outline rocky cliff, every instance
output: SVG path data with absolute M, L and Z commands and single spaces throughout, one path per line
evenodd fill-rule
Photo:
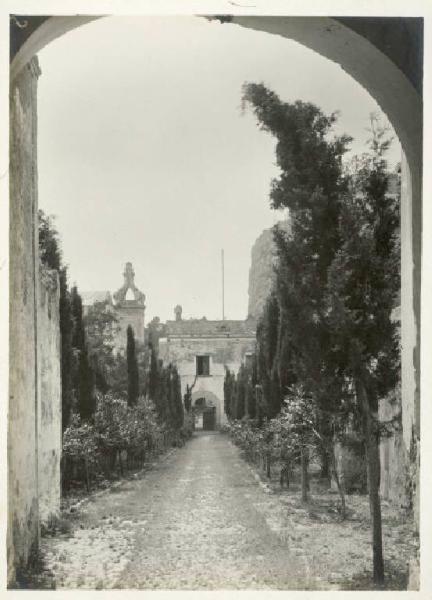
M 274 279 L 275 249 L 273 238 L 273 229 L 269 228 L 264 230 L 257 239 L 252 247 L 251 254 L 251 265 L 249 273 L 249 286 L 248 293 L 249 297 L 248 310 L 248 316 L 258 320 L 263 309 L 266 300 L 272 288 Z M 277 225 L 287 230 L 290 222 L 286 221 L 280 221 Z

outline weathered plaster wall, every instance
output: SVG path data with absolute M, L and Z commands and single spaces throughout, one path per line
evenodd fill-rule
M 39 517 L 41 523 L 47 522 L 50 517 L 60 514 L 60 494 L 61 484 L 60 467 L 62 430 L 61 405 L 61 369 L 60 358 L 61 354 L 59 312 L 60 291 L 57 271 L 48 270 L 41 266 L 39 284 L 38 323 L 38 477 Z
M 216 426 L 220 427 L 226 420 L 223 405 L 224 394 L 223 389 L 225 374 L 225 366 L 237 373 L 246 353 L 255 351 L 255 338 L 251 337 L 245 338 L 216 337 L 212 338 L 163 338 L 159 340 L 159 355 L 165 364 L 172 363 L 177 366 L 181 378 L 182 394 L 186 392 L 186 385 L 190 386 L 194 383 L 196 372 L 196 355 L 210 355 L 210 375 L 197 378 L 193 391 L 193 397 L 206 396 L 206 391 L 218 398 L 217 403 L 213 398 L 216 409 Z
M 401 244 L 402 248 L 401 261 L 401 351 L 402 383 L 401 397 L 402 419 L 402 432 L 404 444 L 410 460 L 409 468 L 413 482 L 413 504 L 416 526 L 419 530 L 419 483 L 420 471 L 419 467 L 420 447 L 420 292 L 420 258 L 416 258 L 416 254 L 421 254 L 420 236 L 421 224 L 419 213 L 418 199 L 421 195 L 421 164 L 411 166 L 404 154 L 401 165 L 402 169 L 401 188 Z
M 395 420 L 395 427 L 390 427 L 391 434 L 389 437 L 383 436 L 380 443 L 380 451 L 381 473 L 380 490 L 382 498 L 393 502 L 399 506 L 406 506 L 407 502 L 407 473 L 409 456 L 405 445 L 399 419 L 401 415 L 401 396 L 400 389 L 397 389 L 386 398 L 380 401 L 379 410 L 379 420 L 385 423 Z
M 38 258 L 37 229 L 37 80 L 40 73 L 37 58 L 33 58 L 22 70 L 11 84 L 10 95 L 10 247 L 10 356 L 8 435 L 8 529 L 7 533 L 8 581 L 12 583 L 17 569 L 25 567 L 38 543 L 37 462 L 37 371 L 36 319 L 37 291 L 35 276 L 35 265 Z

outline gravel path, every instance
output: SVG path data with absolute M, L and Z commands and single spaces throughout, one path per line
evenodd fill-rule
M 217 433 L 196 434 L 185 447 L 174 452 L 141 477 L 123 483 L 114 489 L 95 496 L 86 506 L 72 537 L 45 538 L 42 548 L 47 568 L 54 574 L 57 589 L 74 588 L 103 589 L 324 589 L 329 586 L 311 576 L 309 562 L 305 553 L 290 536 L 290 516 L 275 509 L 275 501 L 226 437 Z

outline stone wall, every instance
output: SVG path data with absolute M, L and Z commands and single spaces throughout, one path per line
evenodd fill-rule
M 38 482 L 39 518 L 41 523 L 46 523 L 50 517 L 58 515 L 60 511 L 60 496 L 61 482 L 60 467 L 62 434 L 61 401 L 61 365 L 60 361 L 61 351 L 59 316 L 59 304 L 60 296 L 59 283 L 57 271 L 48 270 L 41 266 L 40 271 L 39 299 L 38 308 Z
M 224 337 L 207 338 L 163 338 L 159 340 L 159 355 L 165 364 L 172 363 L 177 366 L 181 378 L 182 394 L 186 392 L 186 385 L 190 386 L 195 382 L 196 368 L 196 355 L 210 355 L 210 375 L 198 377 L 193 390 L 193 399 L 197 397 L 206 397 L 206 391 L 216 407 L 216 427 L 223 425 L 226 421 L 224 410 L 224 388 L 225 366 L 236 374 L 246 354 L 255 350 L 255 337 L 236 338 Z
M 36 325 L 37 287 L 35 273 L 36 260 L 38 255 L 37 226 L 37 80 L 40 73 L 37 58 L 33 58 L 20 72 L 10 85 L 10 162 L 9 171 L 10 193 L 10 314 L 9 330 L 10 342 L 9 350 L 10 356 L 8 432 L 8 516 L 7 543 L 8 583 L 12 582 L 21 568 L 25 568 L 35 553 L 39 537 L 37 490 L 37 365 Z

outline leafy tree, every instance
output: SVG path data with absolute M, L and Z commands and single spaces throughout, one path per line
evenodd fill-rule
M 84 465 L 85 480 L 87 491 L 90 491 L 90 473 L 91 469 L 96 467 L 98 456 L 98 440 L 93 426 L 86 422 L 83 423 L 78 415 L 74 414 L 71 418 L 70 422 L 63 434 L 62 457 L 64 463 L 72 462 Z M 65 474 L 68 474 L 68 469 L 63 465 L 63 477 L 65 480 Z
M 102 454 L 115 458 L 117 456 L 121 474 L 123 474 L 122 451 L 127 450 L 131 443 L 131 425 L 130 410 L 126 402 L 109 394 L 98 403 L 94 418 L 95 428 L 98 433 L 99 439 L 99 446 Z
M 115 335 L 119 329 L 117 316 L 108 301 L 96 302 L 88 308 L 87 313 L 84 318 L 84 324 L 88 346 L 93 368 L 95 372 L 96 386 L 102 393 L 106 393 L 113 386 L 117 365 L 117 357 L 114 352 Z
M 139 381 L 138 364 L 136 355 L 134 331 L 130 325 L 127 328 L 127 348 L 126 352 L 127 356 L 128 388 L 128 405 L 133 407 L 136 403 L 139 395 Z
M 59 241 L 58 231 L 56 229 L 53 222 L 55 217 L 47 216 L 40 208 L 38 212 L 39 224 L 39 251 L 40 259 L 45 266 L 60 272 L 62 265 L 62 256 Z
M 304 388 L 301 384 L 291 386 L 285 399 L 285 405 L 276 421 L 279 426 L 279 430 L 288 448 L 288 455 L 294 455 L 299 451 L 301 462 L 302 494 L 303 500 L 307 500 L 308 492 L 308 477 L 307 468 L 308 460 L 314 456 L 327 455 L 330 472 L 337 486 L 341 502 L 341 514 L 344 519 L 346 515 L 346 506 L 345 493 L 338 474 L 333 441 L 320 432 L 320 427 L 322 420 L 322 411 L 318 404 Z M 343 441 L 345 426 L 345 421 L 343 413 L 332 415 L 334 428 L 339 441 Z
M 339 229 L 342 244 L 329 270 L 328 303 L 329 318 L 333 339 L 334 354 L 332 364 L 353 382 L 353 391 L 360 411 L 368 468 L 368 484 L 373 530 L 373 549 L 374 579 L 381 584 L 384 578 L 379 487 L 380 473 L 378 407 L 379 399 L 383 397 L 397 385 L 400 371 L 400 358 L 397 325 L 391 318 L 400 287 L 399 226 L 399 211 L 398 202 L 387 194 L 388 173 L 385 155 L 390 143 L 383 128 L 372 118 L 371 156 L 365 160 L 359 172 L 361 194 L 348 197 L 340 220 Z
M 251 106 L 262 128 L 274 135 L 277 141 L 276 154 L 280 175 L 272 183 L 270 198 L 273 208 L 289 208 L 292 229 L 288 232 L 275 228 L 277 259 L 275 292 L 280 309 L 279 350 L 283 339 L 289 370 L 320 410 L 319 434 L 331 441 L 333 416 L 357 405 L 360 411 L 368 466 L 369 491 L 373 530 L 373 560 L 375 581 L 381 583 L 384 578 L 379 491 L 379 474 L 378 429 L 376 422 L 378 400 L 395 385 L 398 371 L 398 350 L 391 315 L 399 282 L 398 278 L 397 207 L 387 195 L 387 170 L 384 154 L 389 145 L 384 133 L 372 122 L 372 157 L 361 166 L 356 180 L 345 171 L 342 160 L 351 137 L 331 135 L 337 114 L 327 116 L 313 104 L 301 102 L 285 103 L 262 84 L 245 84 L 243 101 Z M 265 398 L 272 399 L 277 381 L 262 356 L 257 359 Z M 264 351 L 264 359 L 276 356 L 267 347 Z

